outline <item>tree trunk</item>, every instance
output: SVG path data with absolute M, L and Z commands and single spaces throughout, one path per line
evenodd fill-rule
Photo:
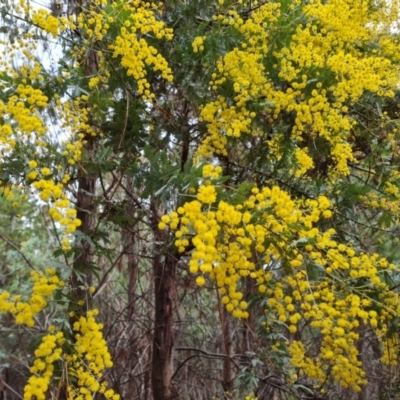
M 223 337 L 224 351 L 226 355 L 224 359 L 223 377 L 222 384 L 226 399 L 230 399 L 233 398 L 233 375 L 231 359 L 232 349 L 232 338 L 231 331 L 230 314 L 224 309 L 223 313 L 224 315 Z
M 90 236 L 93 231 L 95 224 L 95 218 L 96 206 L 94 201 L 96 180 L 97 176 L 93 173 L 89 174 L 84 172 L 81 167 L 78 176 L 78 189 L 76 205 L 77 211 L 77 218 L 81 221 L 80 232 L 85 235 Z M 76 292 L 76 301 L 83 301 L 88 306 L 89 299 L 87 299 L 87 290 L 78 289 L 84 283 L 89 286 L 92 284 L 92 276 L 90 267 L 93 262 L 93 250 L 91 244 L 84 238 L 80 238 L 79 246 L 76 250 L 76 254 L 73 266 L 72 286 Z M 92 159 L 95 151 L 94 141 L 89 139 L 85 147 L 88 159 Z M 81 278 L 77 274 L 84 274 L 84 282 L 80 281 Z
M 159 231 L 156 224 L 158 219 L 153 206 L 153 223 L 155 243 L 155 252 L 153 264 L 155 300 L 155 321 L 153 343 L 152 370 L 152 380 L 153 398 L 156 400 L 164 400 L 179 399 L 178 394 L 172 383 L 173 369 L 174 346 L 173 327 L 173 314 L 176 302 L 176 285 L 175 276 L 176 258 L 171 254 L 162 254 L 160 245 L 165 242 L 166 236 L 164 232 Z
M 127 259 L 128 285 L 128 313 L 129 317 L 134 317 L 136 300 L 136 290 L 138 275 L 138 268 L 139 262 L 137 240 L 136 236 L 138 236 L 138 222 L 135 221 L 135 204 L 132 198 L 132 194 L 134 189 L 133 185 L 133 181 L 131 177 L 126 177 L 126 188 L 131 194 L 126 196 L 126 203 L 125 212 L 126 216 L 130 217 L 134 222 L 130 225 L 128 229 L 122 229 L 122 238 L 124 243 L 123 248 L 123 253 Z

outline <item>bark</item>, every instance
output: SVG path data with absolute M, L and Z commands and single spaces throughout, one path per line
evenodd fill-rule
M 364 327 L 362 325 L 360 331 L 360 336 L 361 340 L 357 343 L 357 347 L 359 354 L 359 356 L 364 366 L 366 361 L 367 355 L 366 337 L 365 336 L 366 331 Z M 358 393 L 357 400 L 367 400 L 367 389 L 368 391 L 367 385 L 363 386 L 360 392 Z
M 135 370 L 136 364 L 147 364 L 151 358 L 148 350 L 148 346 L 144 346 L 140 338 L 141 334 L 137 330 L 135 326 L 134 321 L 140 318 L 136 313 L 136 304 L 138 299 L 136 291 L 138 278 L 139 252 L 138 244 L 139 222 L 135 221 L 136 213 L 136 205 L 132 197 L 134 189 L 133 181 L 131 177 L 125 177 L 125 187 L 126 193 L 125 200 L 124 213 L 129 219 L 128 225 L 121 230 L 122 250 L 126 263 L 121 262 L 121 267 L 120 272 L 126 272 L 128 280 L 127 294 L 128 296 L 127 315 L 127 322 L 129 327 L 127 330 L 127 343 L 121 351 L 125 356 L 126 360 L 117 362 L 119 367 L 116 372 L 119 376 L 119 381 L 124 381 L 123 389 L 124 393 L 120 392 L 123 398 L 128 398 L 139 399 L 143 398 L 141 379 L 133 375 Z
M 232 349 L 232 338 L 231 331 L 230 314 L 225 310 L 223 310 L 224 316 L 223 336 L 224 349 L 226 356 L 224 359 L 223 374 L 222 386 L 225 394 L 225 399 L 231 399 L 233 395 L 233 375 L 231 359 Z
M 173 370 L 174 346 L 173 323 L 173 314 L 176 302 L 176 292 L 175 269 L 177 260 L 173 255 L 168 253 L 163 255 L 158 246 L 165 241 L 165 233 L 158 230 L 156 225 L 157 221 L 157 215 L 153 210 L 153 227 L 156 246 L 156 250 L 153 263 L 155 300 L 155 321 L 153 343 L 152 368 L 152 382 L 153 398 L 156 400 L 170 400 L 179 398 L 177 391 L 172 382 Z
M 78 173 L 78 190 L 76 203 L 77 213 L 77 217 L 81 222 L 79 230 L 83 235 L 87 236 L 91 235 L 95 226 L 95 221 L 96 205 L 94 201 L 96 180 L 97 178 L 97 173 L 88 173 L 81 167 Z M 75 301 L 83 301 L 88 307 L 91 300 L 87 298 L 87 292 L 84 288 L 80 289 L 83 283 L 89 286 L 92 284 L 92 275 L 90 267 L 93 262 L 93 249 L 88 241 L 83 237 L 79 241 L 79 246 L 76 251 L 73 266 L 73 273 L 71 279 L 71 285 L 75 292 Z M 95 152 L 95 141 L 88 139 L 85 149 L 88 159 L 92 159 Z M 85 282 L 81 281 L 83 275 Z
M 127 259 L 128 285 L 128 312 L 130 317 L 133 317 L 135 312 L 136 290 L 138 275 L 138 267 L 139 261 L 137 253 L 138 249 L 137 246 L 136 237 L 138 234 L 138 222 L 134 222 L 128 229 L 123 229 L 122 234 L 124 243 L 123 252 Z M 135 204 L 131 196 L 127 195 L 126 198 L 126 203 L 125 214 L 134 220 L 135 216 Z M 126 187 L 132 194 L 133 190 L 133 181 L 131 177 L 126 177 Z
M 151 369 L 149 368 L 145 371 L 144 380 L 144 400 L 149 400 L 151 393 Z

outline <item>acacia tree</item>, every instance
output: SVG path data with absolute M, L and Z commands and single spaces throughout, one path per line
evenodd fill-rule
M 194 374 L 191 363 L 204 371 L 212 367 L 197 360 L 201 354 L 220 366 L 221 394 L 206 376 L 193 381 L 213 388 L 193 393 L 196 398 L 244 396 L 252 391 L 259 399 L 279 396 L 348 396 L 347 388 L 363 399 L 382 397 L 384 385 L 395 391 L 398 342 L 397 256 L 389 252 L 394 245 L 399 204 L 397 89 L 399 44 L 395 29 L 398 18 L 398 2 L 348 1 L 176 1 L 153 3 L 96 0 L 92 2 L 52 2 L 50 10 L 34 8 L 26 1 L 2 3 L 3 47 L 0 138 L 2 142 L 1 182 L 6 194 L 14 187 L 47 204 L 48 216 L 60 247 L 53 254 L 64 261 L 62 267 L 34 273 L 32 293 L 27 299 L 4 291 L 0 296 L 0 309 L 15 316 L 15 323 L 34 327 L 42 310 L 56 300 L 65 317 L 46 322 L 49 332 L 41 338 L 24 392 L 24 399 L 45 399 L 46 393 L 67 398 L 148 398 L 163 399 L 184 398 L 189 389 L 177 378 Z M 203 318 L 205 311 L 185 299 L 197 296 L 211 308 L 206 317 L 222 331 L 213 351 L 205 348 L 193 327 L 180 325 L 183 312 Z M 127 296 L 108 298 L 117 276 Z M 48 63 L 36 50 L 52 48 L 53 63 Z M 108 332 L 115 365 L 108 348 L 103 334 Z M 367 368 L 372 359 L 379 369 Z

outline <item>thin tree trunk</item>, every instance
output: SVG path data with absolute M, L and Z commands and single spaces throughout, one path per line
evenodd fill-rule
M 368 353 L 368 346 L 366 342 L 367 338 L 366 337 L 367 330 L 363 323 L 361 323 L 359 328 L 358 331 L 360 338 L 358 341 L 357 345 L 357 349 L 359 353 L 359 358 L 361 361 L 363 365 L 367 365 Z M 357 400 L 367 400 L 367 389 L 368 391 L 367 385 L 364 385 L 361 389 L 357 396 Z
M 78 189 L 76 205 L 77 211 L 77 218 L 81 221 L 81 225 L 78 230 L 86 236 L 90 236 L 95 226 L 95 218 L 96 206 L 94 202 L 95 191 L 95 187 L 97 175 L 93 173 L 89 174 L 85 173 L 82 167 L 78 174 Z M 90 301 L 87 297 L 87 290 L 81 289 L 83 283 L 89 286 L 92 284 L 92 274 L 90 270 L 90 266 L 93 262 L 93 248 L 85 238 L 81 238 L 76 253 L 75 259 L 73 265 L 73 273 L 71 281 L 72 286 L 76 292 L 76 301 L 83 301 L 86 306 L 89 306 Z M 88 140 L 85 148 L 88 159 L 91 159 L 95 151 L 94 141 Z M 84 278 L 84 282 L 82 282 L 82 274 Z
M 133 317 L 135 312 L 136 290 L 138 275 L 138 267 L 139 261 L 137 251 L 137 246 L 136 237 L 138 234 L 138 222 L 134 221 L 129 227 L 129 229 L 123 229 L 122 234 L 124 243 L 123 252 L 126 256 L 127 260 L 128 284 L 128 313 L 129 317 Z M 126 200 L 125 214 L 134 220 L 135 216 L 135 204 L 131 196 L 127 195 Z M 131 177 L 126 177 L 126 187 L 129 192 L 133 193 L 133 181 Z
M 126 228 L 122 229 L 121 233 L 123 246 L 122 252 L 126 258 L 126 270 L 128 281 L 127 293 L 128 297 L 127 316 L 130 325 L 129 334 L 129 345 L 124 349 L 128 360 L 124 364 L 121 373 L 125 373 L 130 369 L 129 379 L 125 380 L 124 390 L 125 396 L 136 399 L 141 398 L 141 384 L 134 378 L 130 376 L 134 367 L 135 362 L 141 364 L 140 358 L 147 358 L 147 361 L 143 362 L 144 365 L 149 359 L 140 343 L 138 339 L 140 336 L 133 322 L 137 319 L 136 310 L 137 293 L 136 292 L 138 276 L 138 269 L 139 261 L 137 240 L 138 240 L 139 223 L 135 219 L 135 214 L 136 206 L 132 196 L 134 189 L 133 181 L 131 177 L 125 177 L 125 187 L 127 192 L 125 198 L 126 203 L 124 209 L 125 214 L 131 221 Z
M 225 310 L 223 310 L 224 316 L 223 339 L 224 349 L 226 356 L 224 359 L 224 363 L 223 376 L 222 386 L 225 393 L 225 398 L 229 399 L 233 398 L 233 376 L 231 359 L 230 357 L 232 353 L 232 338 L 231 331 L 230 314 Z
M 152 380 L 153 398 L 156 400 L 164 400 L 179 399 L 178 393 L 172 383 L 174 350 L 173 323 L 173 313 L 176 302 L 176 285 L 175 276 L 176 258 L 171 254 L 162 254 L 160 245 L 165 242 L 165 233 L 158 230 L 157 225 L 157 217 L 156 208 L 152 206 L 153 212 L 153 226 L 155 242 L 155 252 L 153 264 L 155 300 L 155 320 L 152 359 Z

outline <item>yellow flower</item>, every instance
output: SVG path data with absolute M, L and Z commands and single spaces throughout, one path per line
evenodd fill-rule
M 205 284 L 205 280 L 203 276 L 198 276 L 196 279 L 196 284 L 199 286 L 203 286 Z
M 205 204 L 211 204 L 215 202 L 217 197 L 215 187 L 211 185 L 207 186 L 200 186 L 198 192 L 197 196 L 198 200 Z

